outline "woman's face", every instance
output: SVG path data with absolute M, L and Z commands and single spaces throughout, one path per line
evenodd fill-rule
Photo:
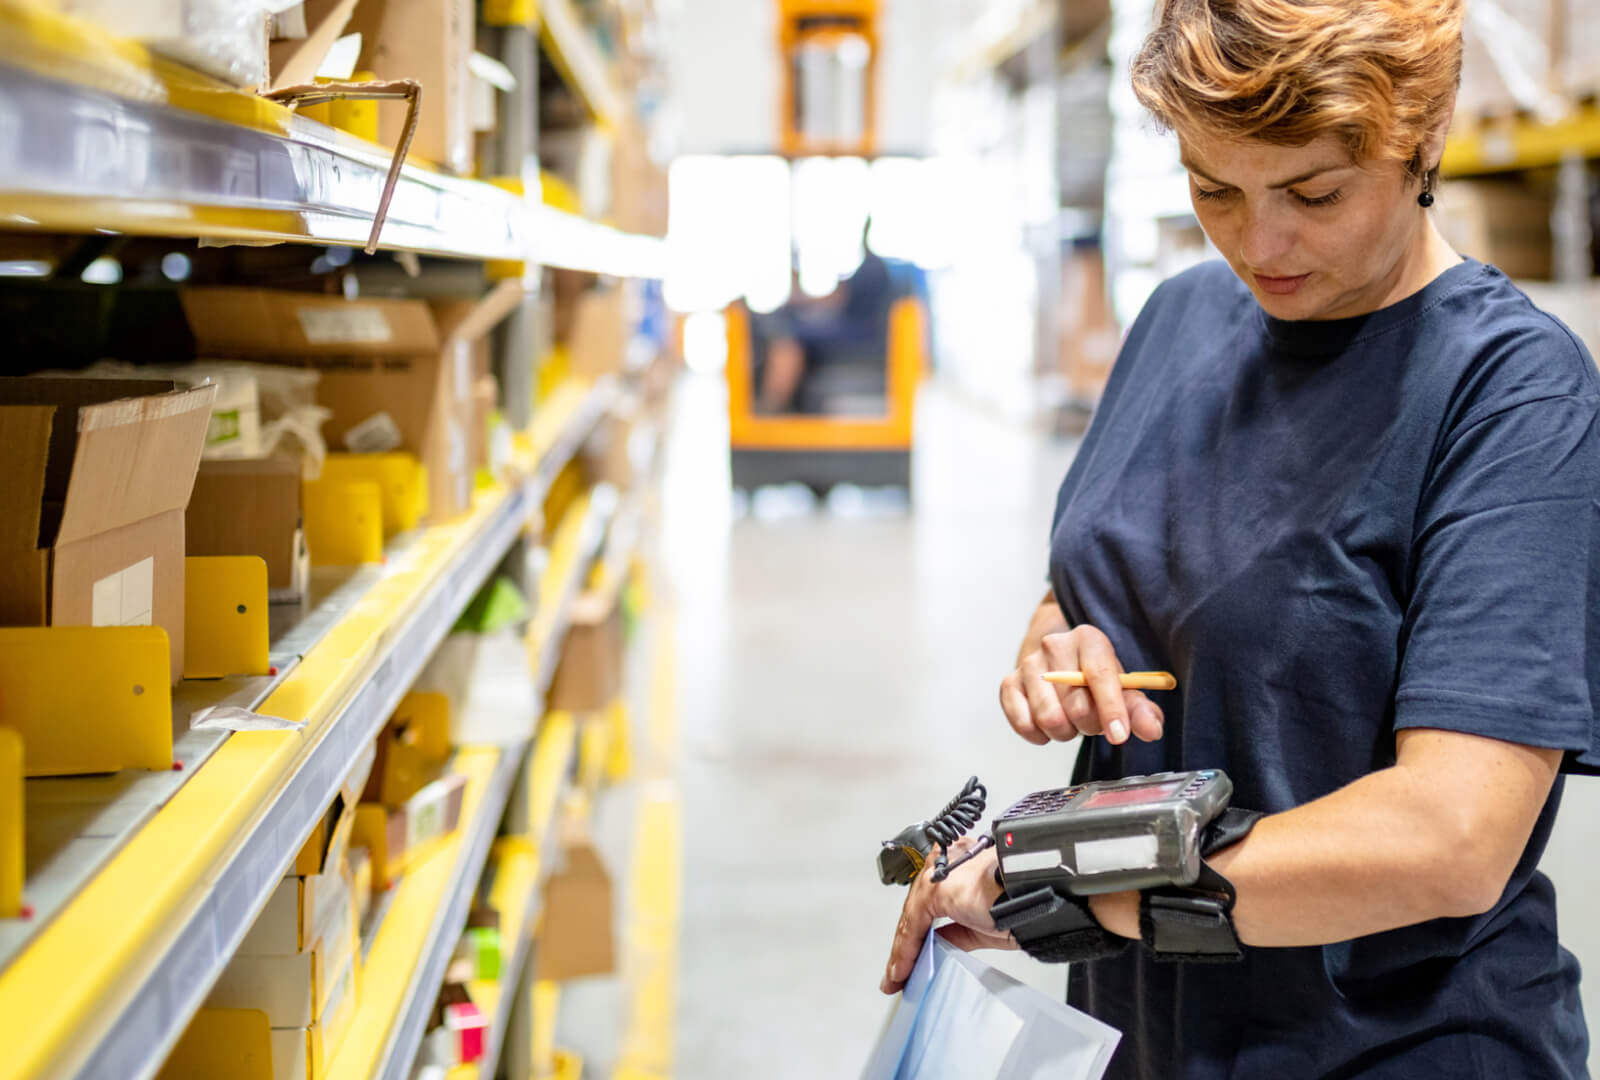
M 1330 319 L 1369 313 L 1409 295 L 1429 279 L 1420 275 L 1426 256 L 1427 223 L 1401 163 L 1390 161 L 1356 164 L 1343 144 L 1332 135 L 1300 147 L 1277 146 L 1251 139 L 1180 138 L 1184 165 L 1189 172 L 1192 203 L 1202 228 L 1269 315 L 1288 320 Z

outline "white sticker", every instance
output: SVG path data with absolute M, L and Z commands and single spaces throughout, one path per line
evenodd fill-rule
M 147 557 L 133 565 L 96 581 L 92 589 L 92 626 L 131 626 L 152 624 L 153 604 L 153 557 Z
M 296 312 L 304 337 L 313 344 L 379 343 L 391 341 L 392 332 L 381 310 L 364 304 L 337 308 L 301 308 Z
M 464 403 L 472 398 L 472 368 L 470 348 L 463 343 L 456 351 L 453 360 L 456 401 Z
M 1075 859 L 1078 873 L 1084 875 L 1123 870 L 1154 868 L 1158 865 L 1158 840 L 1156 835 L 1141 835 L 1080 842 L 1075 845 Z
M 353 453 L 383 453 L 399 449 L 403 440 L 397 424 L 387 412 L 380 411 L 348 429 L 343 438 L 344 446 Z
M 1009 854 L 1002 857 L 1002 872 L 1007 873 L 1017 873 L 1041 870 L 1053 870 L 1062 866 L 1061 853 L 1054 850 Z

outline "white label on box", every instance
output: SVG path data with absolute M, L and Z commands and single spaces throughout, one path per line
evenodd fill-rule
M 91 625 L 96 626 L 122 626 L 151 625 L 153 610 L 153 557 L 147 557 L 133 565 L 96 581 L 92 590 L 92 612 Z
M 391 329 L 380 309 L 362 305 L 336 308 L 301 308 L 296 312 L 302 331 L 308 341 L 314 344 L 378 343 L 391 341 Z
M 356 453 L 383 453 L 393 451 L 400 447 L 403 440 L 397 424 L 387 412 L 380 411 L 348 429 L 344 435 L 343 442 L 347 449 Z
M 1155 868 L 1158 864 L 1158 841 L 1156 835 L 1141 835 L 1082 842 L 1075 844 L 1075 858 L 1078 873 L 1084 875 L 1114 871 Z

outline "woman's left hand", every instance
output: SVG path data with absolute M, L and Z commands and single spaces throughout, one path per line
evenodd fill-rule
M 997 930 L 989 911 L 1003 890 L 995 880 L 998 855 L 992 847 L 956 869 L 941 883 L 932 881 L 932 859 L 912 881 L 896 931 L 886 972 L 880 986 L 881 993 L 892 994 L 901 991 L 915 964 L 930 926 L 939 918 L 950 918 L 955 922 L 940 931 L 948 942 L 968 952 L 980 948 L 1016 949 L 1016 944 L 1010 933 Z M 964 838 L 950 848 L 951 863 L 976 843 L 970 838 Z

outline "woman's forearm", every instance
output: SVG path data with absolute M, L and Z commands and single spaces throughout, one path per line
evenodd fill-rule
M 1469 736 L 1443 735 L 1448 745 L 1419 767 L 1405 762 L 1374 772 L 1320 799 L 1262 819 L 1246 839 L 1207 860 L 1238 890 L 1233 919 L 1240 940 L 1248 945 L 1283 947 L 1325 945 L 1442 917 L 1468 917 L 1487 911 L 1498 901 L 1526 843 L 1560 761 L 1559 752 L 1510 745 Z M 1138 937 L 1138 893 L 1118 893 L 1095 902 L 1096 914 L 1112 932 Z M 1440 768 L 1452 759 L 1440 755 L 1463 748 L 1462 769 Z M 1461 739 L 1492 746 L 1461 745 Z

